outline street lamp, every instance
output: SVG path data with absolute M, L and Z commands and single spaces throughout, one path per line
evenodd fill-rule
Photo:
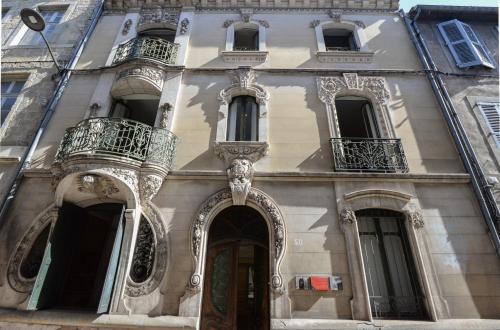
M 40 33 L 45 43 L 54 62 L 60 76 L 66 69 L 64 68 L 62 69 L 57 61 L 54 56 L 51 48 L 42 31 L 44 30 L 46 25 L 44 20 L 42 16 L 36 11 L 32 9 L 28 8 L 23 8 L 20 13 L 21 18 L 23 22 L 28 28 L 32 30 Z

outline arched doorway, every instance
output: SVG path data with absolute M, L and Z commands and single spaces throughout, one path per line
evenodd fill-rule
M 269 234 L 266 222 L 258 211 L 246 206 L 231 206 L 220 212 L 213 221 L 209 229 L 206 259 L 201 324 L 201 329 L 213 329 L 264 330 L 269 329 L 270 322 L 269 313 Z

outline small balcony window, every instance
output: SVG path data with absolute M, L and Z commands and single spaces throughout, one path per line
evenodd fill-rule
M 327 51 L 357 51 L 358 49 L 354 39 L 353 32 L 347 29 L 333 29 L 324 29 L 323 34 L 325 46 Z
M 234 42 L 233 51 L 259 51 L 259 33 L 258 28 L 250 27 L 242 27 L 235 30 Z
M 258 116 L 259 108 L 254 97 L 248 96 L 238 96 L 233 99 L 230 105 L 228 120 L 228 132 L 227 141 L 258 141 Z
M 154 126 L 157 114 L 157 110 L 159 105 L 159 98 L 154 99 L 146 98 L 148 99 L 135 98 L 131 99 L 127 98 L 128 99 L 119 99 L 115 101 L 114 107 L 112 113 L 112 117 L 119 118 L 130 119 L 150 126 Z
M 143 31 L 139 34 L 139 36 L 150 37 L 157 37 L 172 43 L 175 41 L 176 31 L 171 29 L 163 28 L 162 29 L 158 28 L 156 29 L 150 29 Z
M 371 104 L 367 99 L 359 97 L 340 97 L 335 100 L 340 131 L 342 137 L 357 138 L 363 139 L 364 138 L 375 138 L 379 137 L 378 127 L 377 127 Z

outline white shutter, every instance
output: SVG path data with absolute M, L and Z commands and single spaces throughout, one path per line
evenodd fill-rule
M 483 65 L 490 68 L 495 68 L 495 66 L 485 47 L 477 37 L 470 26 L 456 19 L 438 24 L 438 28 L 455 60 L 458 67 L 462 68 L 479 65 Z
M 490 103 L 482 102 L 477 104 L 484 118 L 491 133 L 495 140 L 497 147 L 500 147 L 500 103 Z

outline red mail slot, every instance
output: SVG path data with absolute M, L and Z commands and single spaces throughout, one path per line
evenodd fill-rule
M 313 276 L 311 276 L 310 279 L 312 288 L 315 290 L 320 291 L 329 291 L 329 277 Z

